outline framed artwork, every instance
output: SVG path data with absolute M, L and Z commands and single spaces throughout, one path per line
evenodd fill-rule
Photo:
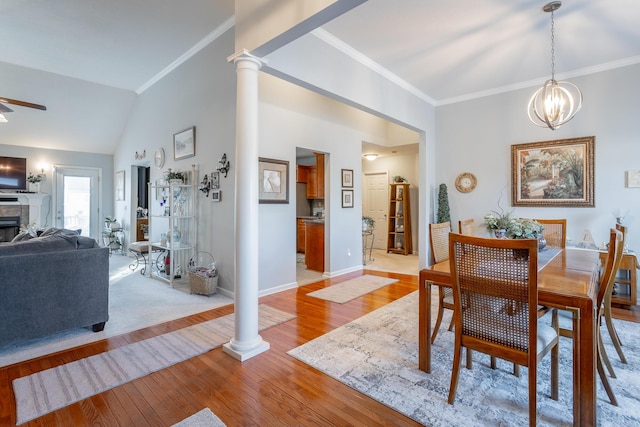
M 342 207 L 345 208 L 353 208 L 354 206 L 354 199 L 353 201 L 354 191 L 352 190 L 342 190 Z
M 214 189 L 219 189 L 220 187 L 220 172 L 218 171 L 216 171 L 211 173 L 211 188 Z
M 342 187 L 349 188 L 353 188 L 353 170 L 347 169 L 342 169 Z
M 123 170 L 116 172 L 115 187 L 115 191 L 116 201 L 124 201 L 125 199 L 125 172 L 126 171 Z
M 264 158 L 259 158 L 259 203 L 285 204 L 289 203 L 289 161 Z
M 220 202 L 221 200 L 221 190 L 212 190 L 211 194 L 212 196 L 212 201 L 215 202 Z
M 195 125 L 178 133 L 174 134 L 173 141 L 174 139 L 174 160 L 178 160 L 186 158 L 195 156 Z
M 630 188 L 640 188 L 640 170 L 628 170 L 627 172 L 626 170 L 626 175 L 627 187 Z
M 595 136 L 521 144 L 511 146 L 512 192 L 512 206 L 573 207 L 594 207 L 594 150 Z

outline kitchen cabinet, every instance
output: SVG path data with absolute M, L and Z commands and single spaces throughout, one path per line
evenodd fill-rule
M 310 166 L 308 170 L 307 191 L 307 199 L 324 199 L 324 183 L 325 179 L 324 162 L 324 154 L 320 153 L 314 153 L 316 157 L 316 166 Z
M 307 184 L 308 182 L 309 166 L 301 165 L 297 165 L 296 174 L 296 182 L 299 183 L 303 183 Z
M 305 238 L 305 260 L 307 269 L 322 272 L 324 272 L 324 221 L 312 220 L 308 220 L 304 222 L 306 227 Z
M 305 245 L 306 227 L 304 221 L 304 219 L 298 217 L 297 222 L 297 252 L 301 253 L 305 253 Z

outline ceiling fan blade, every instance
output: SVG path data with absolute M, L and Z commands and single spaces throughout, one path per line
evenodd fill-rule
M 8 113 L 13 111 L 13 110 L 6 106 L 0 103 L 0 113 Z
M 42 110 L 47 110 L 46 106 L 23 101 L 6 98 L 0 97 L 0 102 L 2 102 L 16 105 L 26 107 Z

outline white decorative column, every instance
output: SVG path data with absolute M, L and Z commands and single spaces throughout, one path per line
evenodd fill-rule
M 258 155 L 258 77 L 263 61 L 244 50 L 227 58 L 235 63 L 237 75 L 236 142 L 235 177 L 236 181 L 235 202 L 235 234 L 236 238 L 235 257 L 235 331 L 232 340 L 223 346 L 224 352 L 241 361 L 246 360 L 269 349 L 269 344 L 262 339 L 258 332 L 258 242 Z

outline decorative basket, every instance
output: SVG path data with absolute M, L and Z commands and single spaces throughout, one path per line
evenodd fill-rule
M 203 295 L 210 295 L 216 293 L 218 281 L 218 273 L 214 257 L 209 252 L 198 252 L 189 260 L 188 274 L 191 294 L 192 293 Z
M 217 292 L 218 277 L 217 273 L 214 277 L 208 277 L 206 272 L 193 272 L 189 271 L 188 273 L 191 293 L 203 295 L 209 295 L 213 294 Z

